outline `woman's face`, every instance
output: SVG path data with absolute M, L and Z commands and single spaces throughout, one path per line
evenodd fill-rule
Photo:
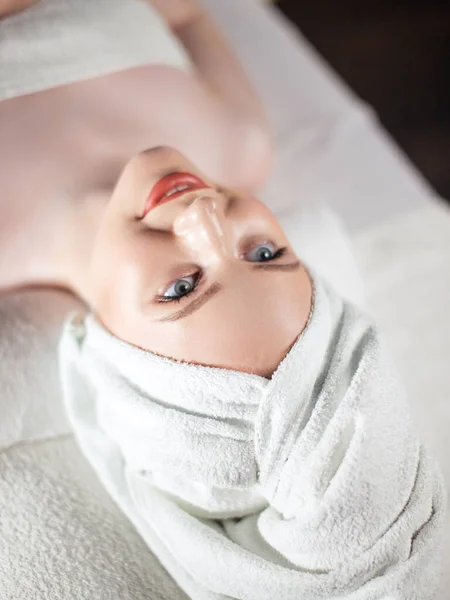
M 161 146 L 147 151 L 133 158 L 125 169 L 114 191 L 95 241 L 92 265 L 93 309 L 103 325 L 118 337 L 136 346 L 173 359 L 270 376 L 305 326 L 310 312 L 312 291 L 308 275 L 289 245 L 285 235 L 271 212 L 255 198 L 218 187 L 177 152 Z

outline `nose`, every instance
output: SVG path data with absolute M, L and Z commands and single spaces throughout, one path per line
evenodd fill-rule
M 174 233 L 188 245 L 192 253 L 206 262 L 216 262 L 228 256 L 229 250 L 227 231 L 227 221 L 224 202 L 218 196 L 205 195 L 197 198 L 175 218 L 173 229 Z

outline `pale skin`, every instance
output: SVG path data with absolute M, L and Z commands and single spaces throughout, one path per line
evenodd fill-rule
M 0 180 L 2 184 L 0 238 L 0 290 L 30 285 L 55 285 L 69 288 L 85 300 L 108 329 L 127 342 L 175 359 L 256 373 L 269 377 L 305 326 L 311 310 L 311 282 L 271 212 L 251 194 L 267 177 L 271 160 L 270 134 L 260 104 L 238 63 L 206 14 L 192 0 L 156 0 L 152 1 L 181 40 L 197 69 L 189 74 L 170 67 L 149 66 L 70 85 L 0 103 Z M 158 207 L 141 220 L 144 198 L 162 173 L 181 170 L 201 176 L 208 186 L 201 194 L 187 191 L 182 197 Z M 164 290 L 180 280 L 185 288 L 193 287 L 188 296 L 160 303 Z M 264 261 L 254 260 L 263 251 Z
M 38 0 L 0 0 L 0 19 L 10 15 L 15 14 L 37 3 Z
M 293 251 L 282 229 L 269 209 L 249 193 L 237 193 L 217 185 L 176 150 L 160 146 L 137 155 L 126 166 L 112 195 L 96 237 L 89 272 L 84 282 L 85 295 L 98 319 L 118 337 L 136 346 L 174 359 L 270 376 L 305 327 L 311 310 L 312 287 L 309 275 Z M 203 181 L 200 189 L 185 189 L 166 202 L 156 205 L 145 214 L 146 199 L 167 174 L 188 173 Z M 178 188 L 169 186 L 165 191 L 167 198 Z
M 81 271 L 89 260 L 93 237 L 110 194 L 122 170 L 131 156 L 148 148 L 161 145 L 176 147 L 218 182 L 242 189 L 256 189 L 268 174 L 271 158 L 270 134 L 260 103 L 239 64 L 211 20 L 193 0 L 155 0 L 154 4 L 184 45 L 195 67 L 190 74 L 168 66 L 150 65 L 0 102 L 0 178 L 2 189 L 0 200 L 0 290 L 30 285 L 60 285 L 67 279 L 68 264 L 78 263 Z M 0 15 L 19 10 L 32 2 L 5 0 L 0 5 Z

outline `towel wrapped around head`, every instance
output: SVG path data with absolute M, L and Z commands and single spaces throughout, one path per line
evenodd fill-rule
M 270 380 L 259 376 L 178 362 L 135 348 L 111 335 L 90 315 L 79 325 L 72 322 L 66 327 L 61 344 L 61 362 L 66 405 L 79 444 L 104 484 L 172 576 L 191 598 L 265 600 L 323 600 L 333 598 L 352 600 L 423 600 L 435 598 L 439 588 L 445 505 L 445 493 L 439 470 L 415 434 L 404 395 L 376 329 L 358 310 L 315 277 L 315 301 L 308 324 Z

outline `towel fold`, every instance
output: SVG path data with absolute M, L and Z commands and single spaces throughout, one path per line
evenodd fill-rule
M 439 588 L 445 503 L 445 493 L 438 467 L 416 437 L 404 395 L 376 329 L 356 308 L 339 297 L 316 277 L 314 305 L 308 325 L 270 380 L 254 375 L 175 362 L 132 347 L 111 335 L 91 316 L 78 326 L 72 321 L 65 329 L 61 345 L 62 374 L 67 410 L 79 442 L 102 481 L 177 583 L 193 598 L 264 600 L 323 600 L 331 598 L 354 600 L 424 600 L 434 598 Z
M 157 64 L 171 65 L 186 70 L 190 64 L 186 53 L 166 24 L 150 3 L 139 0 L 41 0 L 26 10 L 1 21 L 0 42 L 0 101 L 136 67 Z

